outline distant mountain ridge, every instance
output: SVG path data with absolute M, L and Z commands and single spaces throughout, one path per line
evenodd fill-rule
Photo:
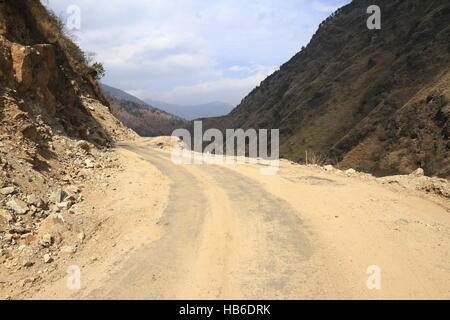
M 186 123 L 185 120 L 159 109 L 153 107 L 136 97 L 127 93 L 124 91 L 101 83 L 102 90 L 103 89 L 110 101 L 111 109 L 112 113 L 128 127 L 132 129 L 140 135 L 146 137 L 167 136 L 172 134 L 173 130 L 183 127 Z
M 112 87 L 103 83 L 99 84 L 105 92 L 109 94 L 108 95 L 113 97 L 118 100 L 124 100 L 133 102 L 139 104 L 146 105 L 147 103 L 140 99 L 120 89 Z
M 182 105 L 172 104 L 158 100 L 146 99 L 140 99 L 126 92 L 103 83 L 101 83 L 101 87 L 111 96 L 118 100 L 124 100 L 133 102 L 141 105 L 145 105 L 168 113 L 186 120 L 191 120 L 209 117 L 217 117 L 226 115 L 231 112 L 234 106 L 225 102 L 215 101 L 203 104 L 195 105 Z
M 208 117 L 216 117 L 225 115 L 232 111 L 233 105 L 227 103 L 216 101 L 204 104 L 183 106 L 150 99 L 143 100 L 148 104 L 154 106 L 174 115 L 175 115 L 187 120 L 191 120 Z

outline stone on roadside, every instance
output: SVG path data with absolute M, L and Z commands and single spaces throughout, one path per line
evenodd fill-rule
M 64 222 L 61 218 L 53 216 L 49 216 L 41 222 L 39 230 L 39 234 L 42 235 L 49 234 L 53 237 L 53 241 L 58 243 L 61 239 L 62 241 L 62 236 L 68 229 Z
M 50 263 L 54 260 L 52 258 L 49 254 L 45 254 L 43 258 L 45 264 L 46 263 Z
M 5 210 L 1 209 L 0 210 L 0 218 L 3 218 L 6 222 L 10 222 L 14 221 L 14 216 L 9 212 Z
M 413 172 L 412 175 L 416 176 L 417 177 L 421 177 L 425 175 L 424 170 L 421 168 L 419 168 Z
M 29 209 L 26 203 L 16 198 L 12 198 L 7 204 L 10 209 L 15 213 L 19 215 L 21 215 L 26 214 L 26 213 L 28 210 Z
M 352 175 L 356 173 L 356 170 L 351 168 L 351 169 L 346 170 L 345 173 L 348 175 Z
M 33 266 L 34 264 L 34 262 L 32 261 L 25 261 L 23 264 L 24 267 L 28 268 Z
M 15 192 L 15 188 L 13 187 L 5 187 L 0 189 L 0 193 L 3 195 L 9 195 L 14 193 Z
M 88 159 L 87 158 L 84 162 L 86 168 L 94 168 L 95 166 L 92 160 Z
M 78 232 L 77 238 L 81 241 L 83 241 L 85 238 L 85 233 L 84 232 L 80 232 L 79 234 Z
M 60 251 L 63 253 L 67 253 L 72 254 L 76 252 L 76 248 L 72 246 L 64 246 L 62 247 L 61 247 Z
M 71 205 L 70 201 L 64 201 L 66 202 L 57 203 L 57 207 L 60 209 L 64 209 L 68 210 L 69 209 Z
M 331 165 L 325 165 L 324 168 L 326 171 L 331 171 L 335 168 Z
M 27 196 L 27 202 L 29 205 L 33 205 L 39 208 L 42 208 L 44 203 L 43 202 L 41 198 L 34 194 L 31 194 Z
M 58 189 L 54 191 L 51 195 L 50 200 L 55 203 L 60 203 L 64 201 L 64 200 L 67 196 L 67 194 L 63 189 L 59 188 Z
M 52 235 L 47 233 L 48 234 L 44 234 L 42 238 L 42 243 L 46 245 L 46 246 L 50 246 L 53 242 L 53 238 Z

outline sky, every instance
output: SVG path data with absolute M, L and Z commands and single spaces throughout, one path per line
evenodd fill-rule
M 255 87 L 299 51 L 301 47 L 307 44 L 321 22 L 339 7 L 351 0 L 161 0 L 42 0 L 46 5 L 71 26 L 76 26 L 80 30 L 71 30 L 84 52 L 96 52 L 95 59 L 105 65 L 106 75 L 103 82 L 143 99 L 159 100 L 180 105 L 189 105 L 220 101 L 236 105 Z M 75 8 L 79 8 L 79 21 L 74 19 L 78 14 Z

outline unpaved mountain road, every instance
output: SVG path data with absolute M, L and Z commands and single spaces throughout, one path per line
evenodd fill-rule
M 98 244 L 94 243 L 77 257 L 73 257 L 73 264 L 81 266 L 82 290 L 69 290 L 64 275 L 30 295 L 34 299 L 324 299 L 391 299 L 450 298 L 450 214 L 447 200 L 391 188 L 370 180 L 327 172 L 321 169 L 295 165 L 283 160 L 279 175 L 265 176 L 260 174 L 260 166 L 247 164 L 199 165 L 179 165 L 172 162 L 168 151 L 152 149 L 144 138 L 140 143 L 122 145 L 117 149 L 129 165 L 113 192 L 102 199 L 104 207 L 114 204 L 115 212 L 120 212 L 111 228 L 126 239 L 106 250 L 100 234 Z M 144 189 L 155 185 L 155 179 L 145 180 L 147 171 L 157 167 L 161 186 L 166 182 L 167 191 L 146 195 Z M 381 290 L 367 289 L 367 267 L 377 265 L 381 272 Z M 88 261 L 88 255 L 101 250 L 98 261 Z M 163 205 L 155 205 L 155 195 L 162 198 Z M 132 189 L 127 184 L 126 179 L 139 184 Z M 140 211 L 139 218 L 131 212 Z

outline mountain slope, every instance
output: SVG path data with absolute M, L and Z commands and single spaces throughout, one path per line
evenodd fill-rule
M 337 163 L 343 167 L 351 167 L 381 175 L 410 172 L 421 166 L 430 175 L 450 176 L 449 112 L 450 20 L 450 3 L 443 1 L 394 1 L 378 0 L 382 13 L 382 30 L 370 30 L 366 27 L 367 9 L 372 2 L 365 0 L 356 0 L 342 8 L 323 22 L 307 47 L 265 80 L 244 99 L 228 116 L 204 120 L 204 127 L 231 128 L 280 128 L 281 140 L 281 155 L 295 161 L 305 161 L 306 152 L 318 154 L 328 162 Z
M 95 224 L 93 215 L 79 219 L 80 207 L 85 201 L 84 189 L 88 183 L 99 186 L 106 175 L 111 176 L 120 165 L 119 159 L 115 157 L 109 148 L 116 142 L 135 138 L 136 134 L 124 126 L 111 114 L 108 103 L 95 80 L 95 70 L 87 65 L 83 52 L 65 34 L 63 24 L 38 1 L 32 0 L 0 1 L 0 279 L 0 296 L 5 297 L 4 293 L 12 291 L 16 286 L 22 290 L 28 290 L 30 274 L 34 282 L 50 272 L 49 263 L 57 260 L 61 245 L 72 245 L 77 243 L 77 249 L 81 248 L 79 233 L 83 232 L 82 241 Z M 44 269 L 49 272 L 38 272 Z
M 192 120 L 200 118 L 211 117 L 215 117 L 222 116 L 227 114 L 233 109 L 232 105 L 222 102 L 216 101 L 204 104 L 196 105 L 183 106 L 179 105 L 166 103 L 161 101 L 157 101 L 148 99 L 144 99 L 148 104 L 159 108 L 169 113 L 177 116 L 187 120 Z
M 119 89 L 103 84 L 101 84 L 102 89 L 106 92 L 110 101 L 112 113 L 128 127 L 132 129 L 140 135 L 146 137 L 164 136 L 171 135 L 174 129 L 185 126 L 186 121 L 149 105 L 137 98 Z
M 83 53 L 65 34 L 60 22 L 37 1 L 20 0 L 0 2 L 0 119 L 2 123 L 0 127 L 0 140 L 10 155 L 14 153 L 37 168 L 49 166 L 58 156 L 52 148 L 53 137 L 60 136 L 74 140 L 86 140 L 99 147 L 111 145 L 114 141 L 131 138 L 134 134 L 123 126 L 110 112 L 108 103 L 95 80 L 95 70 L 87 65 Z
M 140 99 L 124 91 L 110 86 L 103 83 L 101 83 L 100 86 L 109 96 L 114 98 L 117 100 L 125 100 L 133 102 L 139 104 L 143 104 L 141 105 L 147 104 L 147 103 Z

